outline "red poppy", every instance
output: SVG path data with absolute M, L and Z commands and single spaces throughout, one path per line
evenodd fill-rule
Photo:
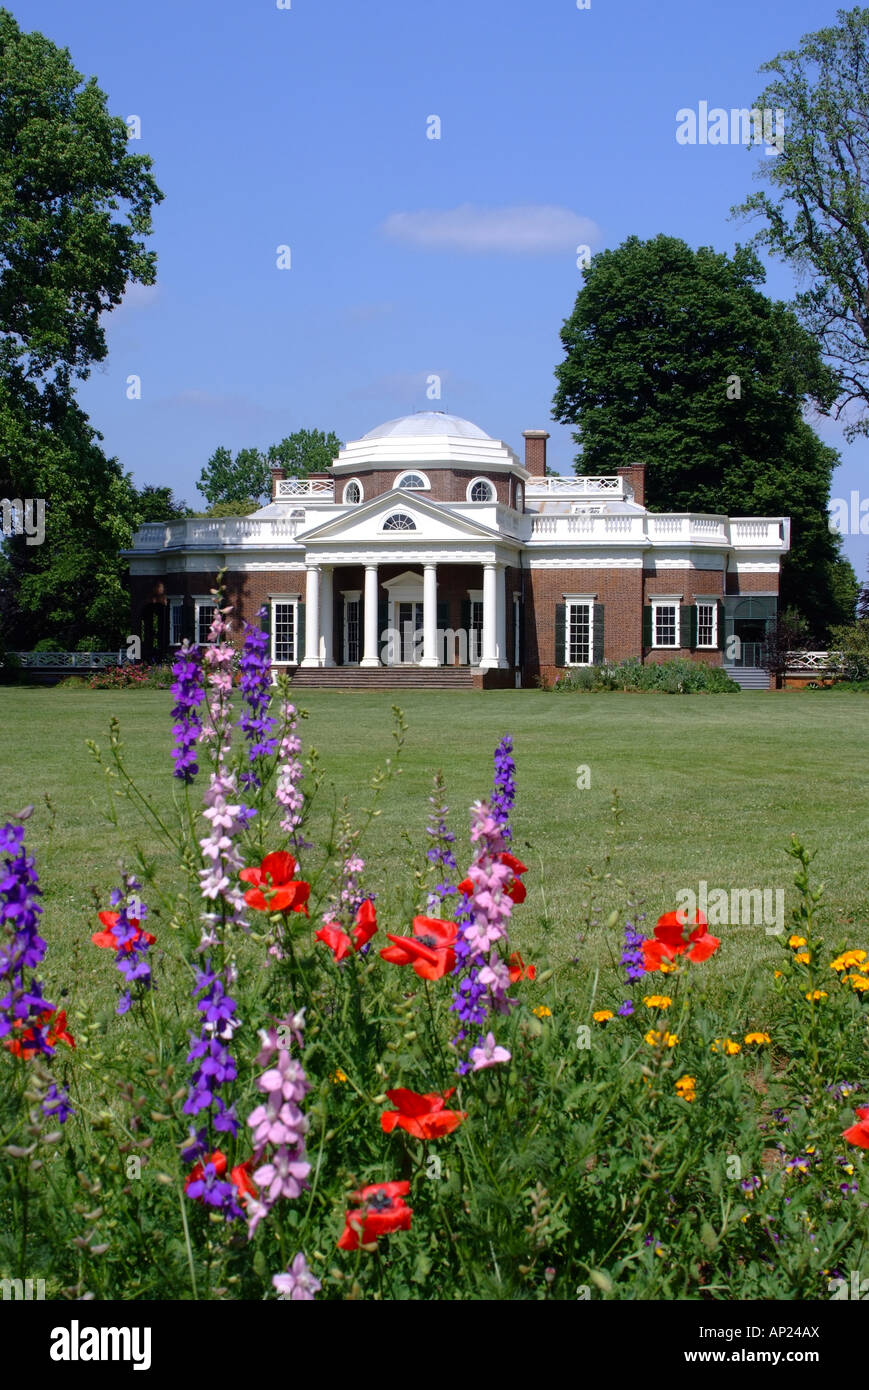
M 423 1140 L 437 1138 L 450 1133 L 465 1119 L 468 1113 L 444 1109 L 445 1104 L 456 1088 L 451 1088 L 444 1092 L 420 1094 L 406 1089 L 387 1090 L 387 1097 L 397 1106 L 397 1110 L 385 1110 L 381 1116 L 381 1127 L 387 1133 L 398 1127 L 415 1137 Z
M 843 1136 L 849 1143 L 864 1149 L 869 1149 L 869 1106 L 856 1108 L 855 1113 L 859 1122 L 843 1132 Z
M 508 867 L 512 872 L 512 877 L 506 882 L 504 890 L 513 901 L 518 904 L 522 903 L 527 895 L 527 891 L 523 883 L 519 880 L 519 875 L 526 873 L 528 869 L 518 858 L 508 852 L 502 852 L 496 856 L 496 861 Z M 470 897 L 474 892 L 474 884 L 470 878 L 466 878 L 458 886 L 458 892 Z
M 307 902 L 310 892 L 310 884 L 292 877 L 298 866 L 295 858 L 286 851 L 269 853 L 262 861 L 259 867 L 247 867 L 240 871 L 240 879 L 255 886 L 245 892 L 244 897 L 248 905 L 258 910 L 272 912 L 296 911 L 308 915 Z
M 36 1035 L 36 1027 L 48 1027 L 44 1040 L 49 1047 L 53 1047 L 62 1041 L 72 1048 L 76 1047 L 75 1040 L 67 1030 L 66 1011 L 46 1010 L 37 1017 L 36 1023 L 22 1031 L 19 1037 L 5 1039 L 5 1046 L 15 1055 L 26 1055 L 38 1051 Z M 23 1030 L 24 1020 L 15 1020 L 12 1027 Z
M 217 1150 L 207 1156 L 201 1161 L 196 1163 L 185 1180 L 185 1193 L 194 1182 L 200 1181 L 204 1178 L 206 1165 L 213 1164 L 217 1178 L 224 1177 L 229 1162 L 222 1151 Z M 253 1160 L 251 1159 L 232 1168 L 230 1172 L 230 1180 L 242 1198 L 248 1195 L 257 1196 L 257 1189 L 252 1179 L 252 1170 Z
M 455 922 L 422 916 L 413 918 L 413 937 L 399 937 L 387 934 L 387 938 L 395 944 L 380 951 L 381 957 L 388 962 L 402 965 L 411 964 L 418 977 L 434 981 L 441 978 L 454 969 L 456 962 L 454 947 L 458 934 L 458 927 Z
M 682 922 L 680 912 L 670 912 L 660 917 L 654 931 L 654 938 L 644 939 L 642 945 L 645 972 L 654 972 L 660 969 L 663 961 L 672 961 L 675 957 L 684 953 L 689 960 L 699 963 L 709 959 L 719 947 L 721 940 L 706 932 L 707 920 L 700 911 L 695 914 L 694 923 Z M 685 931 L 689 925 L 695 927 L 686 938 Z
M 525 978 L 533 981 L 536 977 L 536 967 L 533 963 L 526 967 L 520 952 L 513 952 L 510 956 L 508 961 L 509 969 L 509 976 L 511 984 L 518 982 L 520 979 Z
M 349 1251 L 357 1250 L 360 1244 L 367 1245 L 374 1243 L 380 1236 L 400 1230 L 410 1230 L 412 1210 L 402 1199 L 410 1192 L 410 1183 L 406 1181 L 395 1181 L 389 1183 L 369 1185 L 352 1194 L 353 1199 L 361 1204 L 359 1208 L 345 1213 L 345 1229 L 337 1243 L 338 1248 Z
M 370 899 L 366 899 L 359 908 L 356 915 L 356 922 L 349 936 L 337 923 L 327 923 L 315 933 L 315 939 L 321 941 L 331 949 L 336 962 L 341 961 L 353 951 L 358 952 L 371 938 L 377 931 L 375 904 Z
M 155 943 L 156 937 L 149 932 L 141 930 L 138 919 L 128 918 L 128 924 L 133 930 L 133 934 L 120 946 L 115 936 L 114 929 L 120 917 L 119 912 L 100 911 L 97 916 L 106 930 L 92 934 L 91 942 L 99 947 L 130 952 L 143 937 L 149 946 Z

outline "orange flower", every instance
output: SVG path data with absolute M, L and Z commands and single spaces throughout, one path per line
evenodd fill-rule
M 240 879 L 254 886 L 243 893 L 247 904 L 257 910 L 271 912 L 301 912 L 308 916 L 307 901 L 310 894 L 310 884 L 293 878 L 298 862 L 286 850 L 269 853 L 262 861 L 259 867 L 246 867 L 240 871 Z
M 410 1183 L 406 1181 L 394 1181 L 389 1183 L 371 1184 L 352 1194 L 353 1199 L 361 1204 L 358 1210 L 345 1212 L 345 1229 L 337 1243 L 340 1250 L 355 1251 L 361 1245 L 375 1244 L 379 1236 L 401 1230 L 410 1230 L 412 1210 L 402 1199 L 410 1192 Z
M 518 982 L 520 979 L 525 978 L 532 981 L 536 978 L 536 967 L 533 963 L 526 967 L 520 952 L 513 952 L 510 956 L 508 961 L 509 969 L 509 975 L 511 984 Z
M 387 933 L 387 939 L 394 943 L 391 947 L 382 949 L 380 955 L 385 961 L 401 965 L 412 964 L 415 973 L 421 978 L 434 981 L 453 971 L 456 961 L 454 947 L 458 934 L 458 928 L 455 922 L 422 916 L 413 918 L 413 937 L 398 937 Z
M 381 1128 L 388 1133 L 397 1127 L 403 1129 L 412 1136 L 423 1140 L 437 1138 L 450 1133 L 465 1119 L 468 1113 L 445 1109 L 445 1104 L 456 1088 L 451 1088 L 444 1092 L 420 1094 L 406 1089 L 389 1090 L 386 1094 L 398 1109 L 382 1111 Z
M 869 1106 L 856 1108 L 855 1113 L 859 1122 L 843 1132 L 843 1137 L 851 1144 L 864 1149 L 869 1149 Z
M 660 917 L 654 931 L 654 938 L 642 940 L 645 972 L 654 972 L 684 953 L 689 960 L 699 963 L 709 959 L 719 947 L 720 941 L 705 930 L 707 923 L 705 916 L 698 911 L 695 915 L 694 924 L 683 923 L 680 912 L 671 912 Z M 695 926 L 686 938 L 685 932 L 689 925 Z
M 116 950 L 121 949 L 129 953 L 143 936 L 149 946 L 155 943 L 157 937 L 146 931 L 142 932 L 138 919 L 131 918 L 127 919 L 129 925 L 133 930 L 133 935 L 120 946 L 115 936 L 114 929 L 120 917 L 119 912 L 100 911 L 97 916 L 106 930 L 92 934 L 91 939 L 93 944 L 99 947 Z
M 58 1042 L 62 1042 L 74 1049 L 76 1047 L 75 1040 L 67 1030 L 66 1012 L 52 1009 L 43 1012 L 36 1018 L 36 1024 L 24 1029 L 24 1020 L 14 1020 L 13 1027 L 22 1031 L 18 1037 L 4 1039 L 4 1044 L 13 1055 L 26 1056 L 41 1050 L 36 1040 L 36 1027 L 42 1028 L 48 1025 L 44 1040 L 47 1046 L 53 1048 Z
M 520 880 L 519 875 L 528 872 L 528 868 L 514 855 L 506 851 L 499 853 L 496 857 L 496 862 L 503 864 L 511 870 L 512 876 L 504 885 L 504 890 L 514 903 L 521 904 L 527 896 L 527 891 L 524 885 Z M 474 884 L 470 878 L 466 878 L 457 886 L 458 892 L 470 897 L 474 892 Z

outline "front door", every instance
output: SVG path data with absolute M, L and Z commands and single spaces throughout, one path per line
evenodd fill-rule
M 345 599 L 344 650 L 344 664 L 357 665 L 361 660 L 360 639 L 360 615 L 361 603 L 359 599 Z
M 396 607 L 397 626 L 399 631 L 399 663 L 404 664 L 413 664 L 416 653 L 421 651 L 421 635 L 417 639 L 417 633 L 421 634 L 423 627 L 423 604 L 419 602 L 397 602 Z

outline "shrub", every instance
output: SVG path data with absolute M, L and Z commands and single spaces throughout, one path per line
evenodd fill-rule
M 735 693 L 741 689 L 723 668 L 682 658 L 661 662 L 644 664 L 634 657 L 618 663 L 605 663 L 599 666 L 569 668 L 551 687 L 554 691 L 565 692 L 597 693 L 602 691 L 645 692 L 654 691 L 673 694 L 711 693 Z
M 137 688 L 169 689 L 172 683 L 172 667 L 167 665 L 153 665 L 133 663 L 94 670 L 87 678 L 88 688 L 102 690 L 108 689 Z

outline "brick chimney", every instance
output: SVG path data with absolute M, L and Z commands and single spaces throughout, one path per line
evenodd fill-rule
M 524 430 L 523 435 L 526 442 L 525 453 L 525 467 L 531 476 L 537 478 L 543 478 L 546 473 L 546 442 L 550 436 L 546 430 Z
M 623 478 L 628 487 L 633 493 L 633 501 L 641 506 L 645 505 L 644 501 L 645 493 L 645 464 L 641 462 L 636 462 L 629 465 L 617 468 L 616 472 L 619 477 Z
M 277 485 L 284 477 L 284 473 L 283 469 L 280 465 L 270 464 L 272 501 L 276 499 L 278 490 Z

